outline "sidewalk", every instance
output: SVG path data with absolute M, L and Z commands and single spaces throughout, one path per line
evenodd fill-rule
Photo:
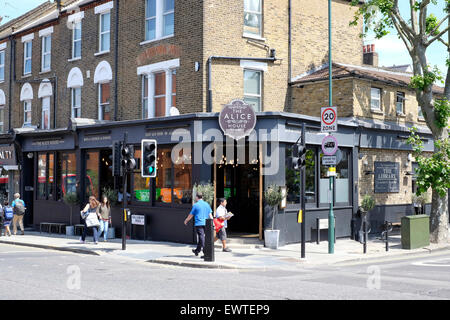
M 126 251 L 122 250 L 121 239 L 113 239 L 105 243 L 101 240 L 96 246 L 92 241 L 92 237 L 88 237 L 86 244 L 81 244 L 78 237 L 69 237 L 62 235 L 33 232 L 26 232 L 25 236 L 19 235 L 8 237 L 0 236 L 0 243 L 66 251 L 125 259 L 130 259 L 137 261 L 179 266 L 204 268 L 241 269 L 289 269 L 309 266 L 355 264 L 353 263 L 393 259 L 415 255 L 427 254 L 440 251 L 450 251 L 450 243 L 442 245 L 432 244 L 425 248 L 410 250 L 401 250 L 400 235 L 394 235 L 390 237 L 390 244 L 389 251 L 385 252 L 385 243 L 375 238 L 371 239 L 367 246 L 367 253 L 363 255 L 363 245 L 351 239 L 337 239 L 335 246 L 334 254 L 328 254 L 328 241 L 323 241 L 318 245 L 314 243 L 306 243 L 306 259 L 300 259 L 301 253 L 301 244 L 295 244 L 285 245 L 276 250 L 269 249 L 262 246 L 235 244 L 231 241 L 231 253 L 222 252 L 221 247 L 216 242 L 215 257 L 215 262 L 206 262 L 192 254 L 191 249 L 196 246 L 192 245 L 162 242 L 127 240 Z

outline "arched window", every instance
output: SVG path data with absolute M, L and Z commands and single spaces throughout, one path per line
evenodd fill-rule
M 81 88 L 84 84 L 83 77 L 81 70 L 77 67 L 74 67 L 69 73 L 67 83 L 67 87 L 71 89 L 71 118 L 81 118 Z
M 25 83 L 22 87 L 20 97 L 20 101 L 23 102 L 24 111 L 23 126 L 24 127 L 31 126 L 32 122 L 32 109 L 33 91 L 32 87 L 29 83 Z
M 98 93 L 99 97 L 98 108 L 98 116 L 99 120 L 111 120 L 112 116 L 110 102 L 110 94 L 111 88 L 110 84 L 112 80 L 112 69 L 110 65 L 107 61 L 101 61 L 98 65 L 95 71 L 94 78 L 94 83 L 98 85 Z
M 51 83 L 48 79 L 45 79 L 41 82 L 38 93 L 38 98 L 42 99 L 42 106 L 41 127 L 43 129 L 50 129 L 50 104 L 51 96 L 53 95 L 53 91 Z

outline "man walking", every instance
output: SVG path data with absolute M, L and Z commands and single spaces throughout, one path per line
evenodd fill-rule
M 203 249 L 205 241 L 205 231 L 206 219 L 212 219 L 212 210 L 209 204 L 203 200 L 203 196 L 201 193 L 197 193 L 196 198 L 196 203 L 194 204 L 190 213 L 187 217 L 184 222 L 185 226 L 194 216 L 194 224 L 198 237 L 198 241 L 197 248 L 192 250 L 196 257 Z M 205 258 L 202 255 L 201 258 Z
M 14 214 L 13 221 L 13 232 L 15 236 L 17 232 L 17 224 L 18 222 L 22 233 L 22 235 L 24 235 L 24 231 L 23 220 L 26 208 L 25 205 L 24 201 L 20 199 L 20 195 L 21 194 L 18 193 L 14 194 L 14 200 L 11 205 L 13 209 Z
M 215 237 L 214 242 L 220 239 L 222 243 L 224 253 L 225 252 L 231 252 L 232 250 L 228 248 L 226 244 L 227 234 L 226 235 L 227 221 L 232 217 L 227 217 L 228 212 L 226 208 L 227 202 L 228 201 L 224 198 L 220 198 L 219 200 L 220 204 L 216 211 L 216 213 L 215 217 L 220 220 L 224 222 L 224 224 L 222 228 L 218 231 Z

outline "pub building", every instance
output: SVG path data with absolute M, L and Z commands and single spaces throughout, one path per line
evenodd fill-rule
M 306 241 L 315 241 L 313 229 L 317 218 L 327 218 L 329 209 L 327 167 L 321 164 L 322 153 L 321 146 L 325 133 L 320 133 L 320 118 L 284 112 L 257 112 L 253 133 L 237 141 L 223 135 L 218 113 L 196 113 L 142 120 L 110 122 L 73 118 L 68 128 L 55 130 L 17 129 L 16 137 L 21 146 L 21 190 L 30 212 L 29 222 L 37 228 L 41 222 L 57 222 L 69 224 L 70 211 L 62 199 L 67 192 L 77 192 L 82 202 L 72 212 L 72 224 L 80 223 L 79 211 L 91 195 L 99 199 L 106 187 L 129 196 L 127 206 L 133 214 L 145 216 L 146 228 L 133 227 L 133 238 L 186 243 L 196 243 L 196 236 L 192 224 L 187 227 L 182 223 L 192 207 L 193 185 L 211 183 L 215 186 L 215 198 L 228 198 L 228 210 L 236 214 L 228 223 L 229 236 L 244 235 L 262 239 L 264 229 L 272 227 L 263 198 L 264 190 L 273 185 L 286 187 L 285 207 L 279 209 L 275 219 L 275 229 L 280 229 L 280 244 L 300 242 L 301 236 L 300 224 L 298 224 L 299 194 L 296 172 L 285 166 L 285 160 L 291 153 L 291 146 L 300 138 L 302 122 L 306 125 L 307 160 L 306 179 Z M 333 198 L 337 237 L 349 237 L 356 224 L 351 224 L 357 215 L 359 193 L 361 175 L 372 174 L 379 192 L 397 192 L 397 186 L 404 178 L 403 163 L 376 163 L 374 176 L 371 172 L 360 173 L 359 162 L 367 150 L 385 149 L 404 150 L 408 148 L 404 141 L 406 133 L 404 128 L 384 125 L 375 126 L 356 119 L 338 121 L 339 131 L 334 134 L 339 144 Z M 121 178 L 112 176 L 112 145 L 114 141 L 122 141 L 126 132 L 128 143 L 133 144 L 137 167 L 128 177 L 128 190 L 123 193 Z M 155 179 L 141 177 L 140 169 L 141 139 L 157 139 L 157 175 Z M 381 205 L 376 208 L 380 213 L 374 216 L 373 226 L 380 224 L 387 218 L 398 220 L 408 208 Z M 112 223 L 117 235 L 121 234 L 121 202 L 112 209 Z M 204 156 L 213 153 L 219 148 L 223 149 L 211 164 Z M 389 175 L 375 176 L 384 167 L 393 168 Z M 432 150 L 432 142 L 430 137 L 425 144 L 425 151 Z M 322 230 L 322 239 L 326 239 L 326 230 Z M 183 149 L 173 147 L 183 142 Z M 426 130 L 419 133 L 425 136 L 430 135 Z M 245 163 L 238 158 L 244 154 Z

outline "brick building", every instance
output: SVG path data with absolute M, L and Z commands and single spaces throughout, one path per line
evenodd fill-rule
M 235 216 L 229 226 L 232 231 L 263 235 L 261 231 L 267 223 L 262 201 L 263 190 L 272 184 L 286 186 L 293 194 L 296 186 L 288 186 L 289 174 L 283 166 L 292 144 L 298 140 L 300 123 L 308 123 L 306 142 L 318 150 L 320 143 L 318 107 L 325 98 L 325 81 L 304 89 L 296 88 L 303 75 L 319 69 L 328 60 L 327 23 L 327 1 L 285 0 L 178 1 L 148 0 L 68 0 L 47 3 L 0 27 L 0 73 L 2 69 L 2 51 L 5 56 L 3 83 L 0 76 L 0 119 L 3 109 L 3 133 L 0 137 L 3 146 L 15 146 L 21 177 L 9 175 L 8 183 L 17 182 L 14 190 L 21 191 L 30 208 L 28 224 L 37 225 L 42 221 L 69 222 L 68 214 L 54 214 L 68 210 L 62 199 L 69 190 L 76 191 L 83 202 L 90 193 L 99 197 L 106 187 L 119 191 L 122 180 L 111 175 L 111 145 L 128 133 L 128 142 L 135 144 L 135 156 L 139 158 L 141 138 L 158 139 L 161 175 L 154 181 L 142 178 L 138 169 L 129 178 L 130 210 L 146 215 L 148 225 L 146 239 L 195 242 L 194 232 L 185 228 L 182 222 L 191 204 L 192 188 L 195 183 L 215 182 L 217 196 L 236 197 L 229 203 L 244 214 Z M 218 112 L 233 99 L 241 99 L 254 108 L 259 119 L 255 129 L 278 133 L 269 139 L 258 138 L 258 153 L 271 154 L 266 150 L 276 143 L 281 166 L 277 172 L 262 176 L 260 162 L 264 162 L 264 155 L 242 166 L 229 163 L 221 165 L 171 163 L 169 158 L 174 143 L 170 134 L 181 128 L 194 133 L 199 123 L 203 134 L 210 129 L 219 130 Z M 363 124 L 345 118 L 340 124 L 339 140 L 344 161 L 339 168 L 346 178 L 337 182 L 347 187 L 346 194 L 336 194 L 337 236 L 350 235 L 350 220 L 357 210 L 359 195 L 351 186 L 358 181 L 359 150 L 353 137 Z M 345 0 L 333 0 L 333 58 L 343 65 L 358 66 L 363 64 L 361 27 L 348 27 L 356 9 Z M 355 89 L 362 80 L 349 78 L 336 81 L 336 97 L 341 116 L 363 118 L 366 101 L 355 101 Z M 282 230 L 281 243 L 296 242 L 301 238 L 297 222 L 298 201 L 289 197 L 287 205 L 276 218 L 276 226 Z M 326 216 L 328 204 L 323 198 L 325 191 L 320 189 L 320 159 L 316 158 L 316 182 L 309 189 L 307 238 L 312 238 L 311 230 L 316 218 Z M 202 141 L 194 137 L 190 145 L 199 144 L 205 153 L 212 139 Z M 120 229 L 120 210 L 113 210 L 113 225 Z M 79 215 L 73 214 L 73 223 L 79 222 Z

